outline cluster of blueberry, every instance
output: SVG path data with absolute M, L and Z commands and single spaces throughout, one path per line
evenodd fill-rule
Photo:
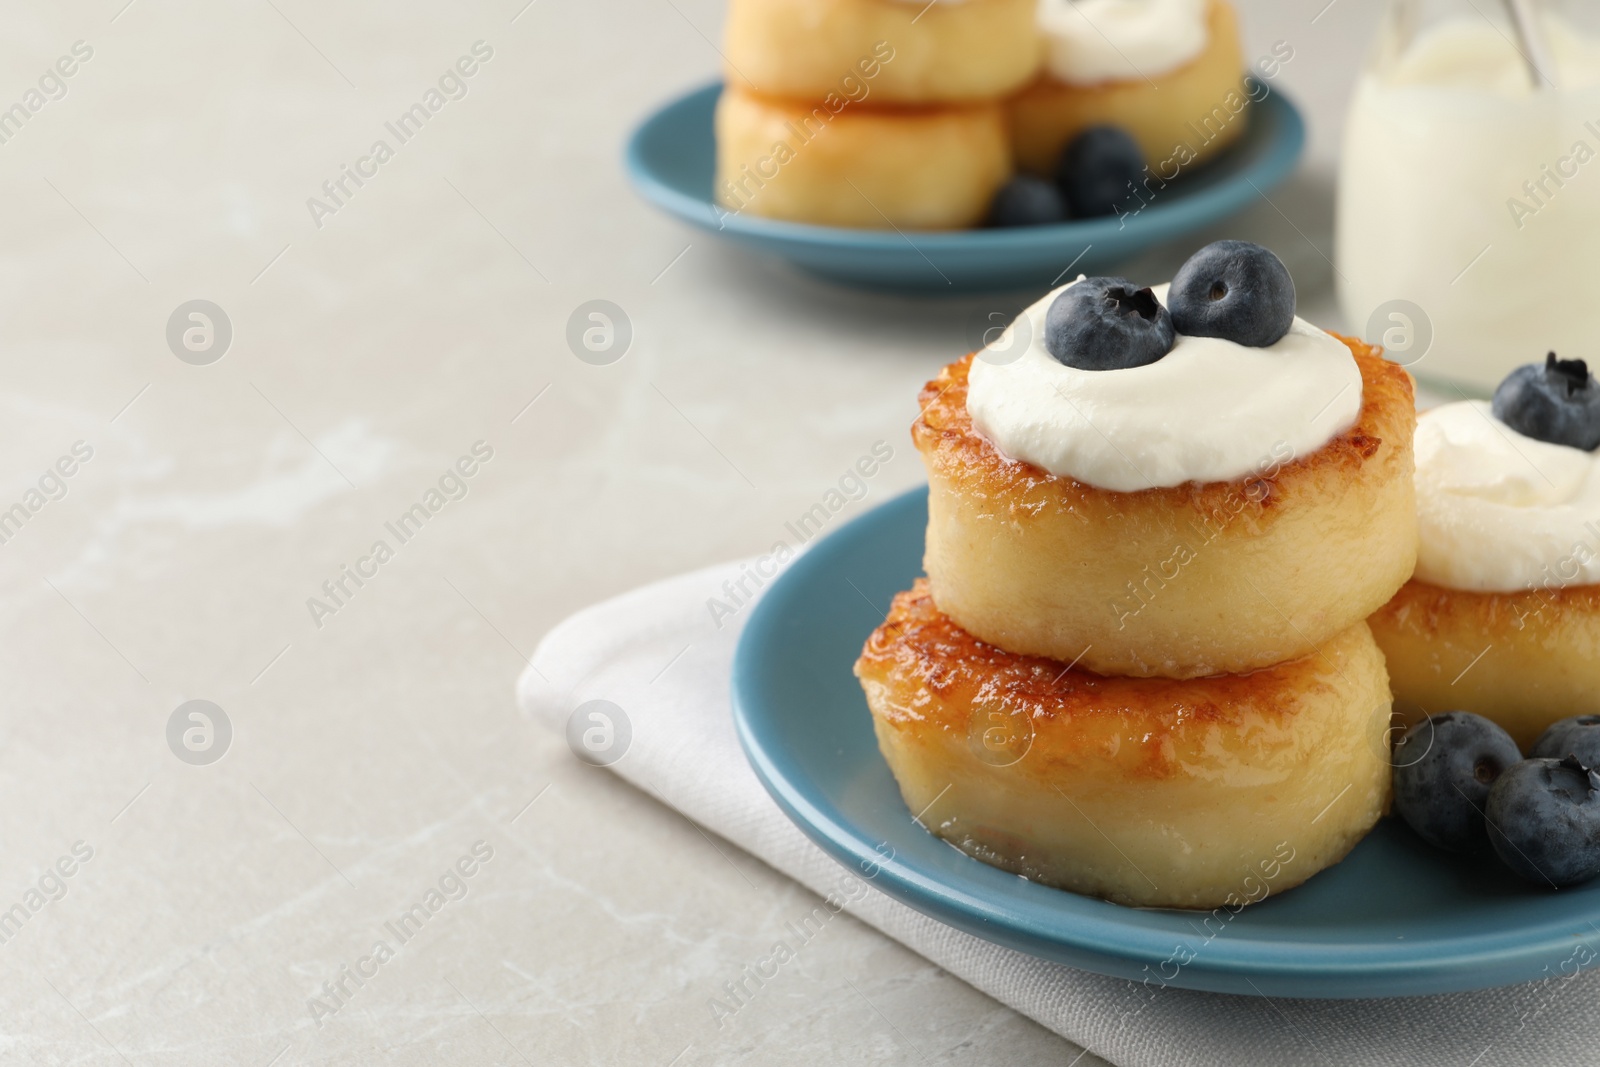
M 1537 884 L 1559 887 L 1581 883 L 1600 876 L 1600 774 L 1591 768 L 1600 767 L 1600 715 L 1586 715 L 1559 721 L 1542 734 L 1525 758 L 1510 735 L 1494 722 L 1474 714 L 1456 711 L 1430 716 L 1410 729 L 1395 748 L 1394 809 L 1422 839 L 1441 849 L 1469 856 L 1494 855 L 1515 874 Z
M 1530 364 L 1517 368 L 1497 388 L 1492 401 L 1492 412 L 1496 418 L 1525 436 L 1550 443 L 1591 451 L 1600 445 L 1600 387 L 1583 360 L 1562 360 L 1550 351 L 1544 365 Z
M 1249 347 L 1269 347 L 1287 334 L 1295 318 L 1296 290 L 1287 268 L 1272 251 L 1250 242 L 1227 240 L 1210 243 L 1192 256 L 1175 274 L 1164 307 L 1152 291 L 1117 277 L 1084 278 L 1061 292 L 1046 311 L 1044 346 L 1059 363 L 1082 370 L 1116 370 L 1148 365 L 1161 359 L 1172 349 L 1177 334 L 1225 339 Z
M 1068 143 L 1057 163 L 1054 182 L 1027 175 L 1017 175 L 1000 188 L 991 205 L 987 224 L 998 227 L 1032 226 L 1115 214 L 1144 172 L 1146 164 L 1137 142 L 1122 128 L 1104 125 L 1087 128 Z

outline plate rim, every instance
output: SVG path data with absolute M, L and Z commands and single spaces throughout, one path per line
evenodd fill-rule
M 725 84 L 720 78 L 682 93 L 655 107 L 631 129 L 624 146 L 624 168 L 632 186 L 647 202 L 696 227 L 735 238 L 813 249 L 848 249 L 899 253 L 907 250 L 907 238 L 897 230 L 871 230 L 817 225 L 729 213 L 727 225 L 718 224 L 714 201 L 686 195 L 661 178 L 643 147 L 654 127 L 676 110 L 719 96 Z M 1276 88 L 1253 107 L 1268 111 L 1285 129 L 1278 139 L 1268 143 L 1256 165 L 1230 180 L 1171 203 L 1152 205 L 1129 224 L 1159 241 L 1165 233 L 1193 230 L 1193 215 L 1207 214 L 1206 222 L 1217 221 L 1238 209 L 1243 198 L 1237 179 L 1247 177 L 1251 184 L 1271 189 L 1287 177 L 1299 163 L 1307 139 L 1304 116 L 1282 91 Z M 917 247 L 931 252 L 984 254 L 1053 250 L 1063 242 L 1104 240 L 1128 230 L 1114 218 L 1096 218 L 1036 226 L 999 229 L 984 228 L 950 231 L 916 231 Z M 1218 201 L 1214 216 L 1208 209 Z
M 1129 926 L 1086 913 L 1084 907 L 1108 902 L 1058 889 L 1066 908 L 1050 912 L 1055 921 L 1045 930 L 1022 909 L 983 900 L 978 885 L 953 884 L 897 855 L 885 858 L 843 812 L 815 800 L 828 795 L 813 780 L 799 781 L 763 741 L 757 684 L 766 650 L 781 637 L 786 601 L 818 570 L 894 509 L 925 505 L 926 484 L 891 498 L 825 535 L 797 557 L 764 591 L 739 637 L 732 668 L 731 708 L 740 745 L 757 778 L 785 815 L 832 858 L 856 871 L 876 868 L 872 883 L 911 908 L 986 940 L 1041 958 L 1129 980 L 1130 969 L 1158 966 L 1172 956 L 1178 939 L 1170 932 Z M 1349 946 L 1290 939 L 1266 941 L 1241 935 L 1214 938 L 1172 979 L 1157 984 L 1215 992 L 1267 996 L 1254 982 L 1272 983 L 1277 995 L 1318 999 L 1342 999 L 1439 994 L 1497 987 L 1533 980 L 1583 940 L 1566 919 L 1553 919 L 1487 933 L 1455 934 L 1425 942 L 1365 943 Z

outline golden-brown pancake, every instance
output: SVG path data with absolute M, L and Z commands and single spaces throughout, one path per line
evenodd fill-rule
M 1202 53 L 1181 67 L 1144 78 L 1110 81 L 1092 85 L 1074 85 L 1055 80 L 1047 73 L 1008 102 L 1008 115 L 1017 163 L 1023 169 L 1049 177 L 1067 142 L 1090 126 L 1110 124 L 1125 129 L 1138 142 L 1153 175 L 1170 180 L 1188 167 L 1202 163 L 1236 140 L 1247 128 L 1253 103 L 1246 91 L 1237 17 L 1227 0 L 1215 0 L 1208 13 L 1209 42 Z
M 1412 580 L 1368 620 L 1370 627 L 1386 657 L 1395 695 L 1395 710 L 1407 725 L 1426 715 L 1457 709 L 1472 712 L 1499 722 L 1526 752 L 1546 727 L 1563 718 L 1600 712 L 1600 585 L 1578 585 L 1513 593 L 1478 592 L 1448 589 Z
M 1411 381 L 1406 372 L 1360 341 L 1344 338 L 1359 366 L 1364 392 L 1356 423 L 1311 454 L 1294 457 L 1243 480 L 1124 492 L 1098 488 L 1005 457 L 974 428 L 966 407 L 970 355 L 946 367 L 923 391 L 912 437 L 928 469 L 930 484 L 925 566 L 934 600 L 961 628 L 1010 652 L 1045 656 L 1106 674 L 1176 677 L 1245 672 L 1306 655 L 1382 606 L 1411 575 L 1417 554 L 1412 442 L 1416 419 Z
M 723 93 L 716 111 L 717 171 L 714 189 L 725 211 L 814 224 L 876 229 L 929 230 L 970 227 L 982 222 L 996 191 L 1009 178 L 1011 168 L 1002 112 L 997 104 L 899 109 L 850 104 L 835 113 L 824 104 L 762 95 L 730 86 Z
M 823 102 L 829 94 L 895 104 L 940 104 L 996 101 L 1032 81 L 1043 59 L 1043 46 L 1035 21 L 1035 0 L 964 0 L 958 3 L 920 3 L 907 0 L 730 0 L 723 47 L 728 83 L 775 95 Z
M 866 693 L 879 744 L 910 810 L 926 828 L 976 858 L 1040 882 L 1130 905 L 1202 908 L 1241 903 L 1291 887 L 1342 858 L 1371 827 L 1388 804 L 1390 699 L 1383 658 L 1362 621 L 1324 639 L 1320 652 L 1250 674 L 1178 680 L 1104 677 L 1051 660 L 1008 653 L 972 637 L 936 608 L 923 580 L 896 597 L 887 619 L 869 638 L 855 669 Z

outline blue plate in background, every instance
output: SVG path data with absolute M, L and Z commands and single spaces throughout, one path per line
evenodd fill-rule
M 1292 172 L 1304 145 L 1305 127 L 1297 109 L 1276 91 L 1248 109 L 1249 124 L 1243 137 L 1216 159 L 1175 180 L 1156 201 L 1130 219 L 1103 218 L 1024 228 L 931 232 L 862 230 L 776 221 L 748 214 L 727 215 L 714 209 L 713 182 L 715 159 L 713 115 L 721 84 L 695 90 L 652 113 L 633 133 L 626 147 L 626 172 L 644 199 L 688 223 L 759 251 L 785 258 L 810 272 L 847 284 L 905 291 L 955 292 L 1048 287 L 1066 268 L 1091 273 L 1224 219 L 1257 201 Z
M 1138 981 L 1220 992 L 1291 997 L 1348 998 L 1444 993 L 1563 975 L 1600 955 L 1600 882 L 1555 892 L 1521 884 L 1489 862 L 1452 859 L 1425 846 L 1395 819 L 1385 819 L 1347 858 L 1298 887 L 1245 908 L 1206 934 L 1201 913 L 1124 907 L 1032 883 L 967 857 L 914 823 L 876 746 L 868 708 L 851 668 L 867 635 L 883 620 L 892 597 L 920 576 L 926 514 L 926 489 L 904 495 L 842 527 L 801 556 L 764 594 L 742 635 L 734 663 L 733 698 L 737 730 L 755 772 L 782 809 L 822 848 L 856 872 L 876 872 L 872 885 L 920 911 L 989 941 L 1072 966 Z

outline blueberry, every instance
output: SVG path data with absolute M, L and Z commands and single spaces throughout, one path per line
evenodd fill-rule
M 1419 836 L 1436 847 L 1461 854 L 1486 854 L 1489 846 L 1482 814 L 1493 784 L 1522 758 L 1517 745 L 1505 730 L 1488 719 L 1467 712 L 1455 711 L 1434 715 L 1411 727 L 1396 746 L 1393 757 L 1394 809 Z
M 1028 175 L 1018 175 L 1009 180 L 996 194 L 991 204 L 987 221 L 990 226 L 999 227 L 1029 226 L 1061 222 L 1067 218 L 1066 208 L 1061 192 L 1049 182 Z
M 1507 867 L 1527 881 L 1558 887 L 1581 883 L 1600 875 L 1600 777 L 1570 755 L 1564 759 L 1532 758 L 1509 769 L 1495 784 L 1489 795 L 1486 813 L 1493 850 Z
M 1134 185 L 1143 175 L 1145 162 L 1138 144 L 1125 130 L 1111 126 L 1095 126 L 1084 130 L 1068 143 L 1058 161 L 1056 177 L 1072 216 L 1086 218 L 1113 214 L 1130 195 Z
M 1583 360 L 1561 360 L 1551 351 L 1543 367 L 1533 363 L 1518 367 L 1496 389 L 1492 402 L 1492 412 L 1500 421 L 1525 436 L 1550 443 L 1569 446 L 1587 451 L 1600 447 L 1600 386 Z
M 1249 347 L 1268 347 L 1288 333 L 1295 317 L 1296 293 L 1292 278 L 1283 263 L 1272 251 L 1248 241 L 1224 240 L 1207 245 L 1190 257 L 1173 278 L 1167 300 L 1177 332 L 1189 336 L 1222 338 Z
M 1600 768 L 1600 716 L 1591 714 L 1564 719 L 1552 725 L 1542 734 L 1529 751 L 1529 757 L 1552 758 L 1559 759 L 1570 755 L 1576 757 L 1584 766 Z
M 1082 370 L 1111 370 L 1137 367 L 1156 362 L 1168 353 L 1176 337 L 1170 316 L 1149 287 L 1140 288 L 1123 278 L 1099 277 L 1083 279 L 1063 290 L 1050 305 L 1045 318 L 1045 347 L 1059 363 Z

